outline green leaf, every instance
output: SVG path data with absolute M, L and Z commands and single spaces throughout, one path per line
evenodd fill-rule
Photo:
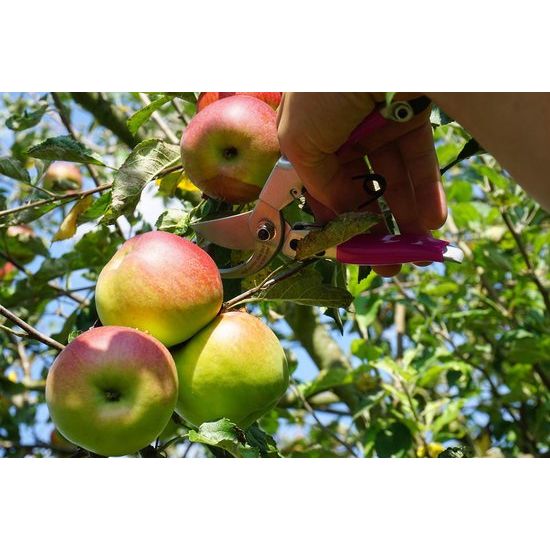
M 25 109 L 22 113 L 13 115 L 8 118 L 5 123 L 8 128 L 16 132 L 25 130 L 34 127 L 40 122 L 48 107 L 47 102 L 42 102 L 41 106 L 37 109 L 29 112 Z
M 457 284 L 451 281 L 444 281 L 444 280 L 436 284 L 430 284 L 424 287 L 423 290 L 424 293 L 430 296 L 442 297 L 445 296 L 451 296 L 458 292 L 459 288 Z
M 346 241 L 359 234 L 365 233 L 377 223 L 381 220 L 378 215 L 367 212 L 349 212 L 340 215 L 329 222 L 323 229 L 316 231 L 312 231 L 304 238 L 298 242 L 296 253 L 296 260 L 302 260 L 308 258 Z
M 252 447 L 258 450 L 261 457 L 280 457 L 275 440 L 260 428 L 257 423 L 255 423 L 245 430 L 245 436 L 248 444 Z
M 352 296 L 347 290 L 340 288 L 323 284 L 321 274 L 312 268 L 306 268 L 297 273 L 293 276 L 279 282 L 269 289 L 261 294 L 261 297 L 266 300 L 286 302 L 312 306 L 327 307 L 331 308 L 336 307 L 348 308 L 352 300 Z
M 226 418 L 213 422 L 203 423 L 197 430 L 189 430 L 188 437 L 190 441 L 220 448 L 225 450 L 235 457 L 246 458 L 252 458 L 272 456 L 277 456 L 278 454 L 274 440 L 260 429 L 256 424 L 250 427 L 245 431 L 240 428 Z
M 444 126 L 454 121 L 437 106 L 433 104 L 432 109 L 430 116 L 430 123 L 434 126 Z
M 167 96 L 172 97 L 176 97 L 191 103 L 195 104 L 197 100 L 197 97 L 194 92 L 162 92 Z
M 348 369 L 337 367 L 322 370 L 317 377 L 313 380 L 301 385 L 301 390 L 304 396 L 308 397 L 332 388 L 353 383 L 354 377 L 353 372 Z
M 460 414 L 465 401 L 466 400 L 462 398 L 449 402 L 447 406 L 441 415 L 437 417 L 431 426 L 431 430 L 435 436 L 446 426 L 451 422 L 457 419 Z
M 190 223 L 190 215 L 187 211 L 179 209 L 168 209 L 159 217 L 155 224 L 155 225 L 160 231 L 165 231 L 179 235 L 183 235 L 187 233 Z
M 60 257 L 53 259 L 48 259 L 43 262 L 38 272 L 33 276 L 32 280 L 40 282 L 47 281 L 80 269 L 86 269 L 90 271 L 99 271 L 109 260 L 114 254 L 116 250 L 116 242 L 112 239 L 108 228 L 101 226 L 93 231 L 87 233 L 75 244 L 74 249 Z
M 144 186 L 180 158 L 180 146 L 168 144 L 158 139 L 151 139 L 139 143 L 132 151 L 116 174 L 113 184 L 111 204 L 103 219 L 103 223 L 113 223 L 119 216 L 132 214 L 139 200 Z
M 453 178 L 452 183 L 446 190 L 447 199 L 450 203 L 459 202 L 468 202 L 472 200 L 473 196 L 473 188 L 472 184 L 466 181 L 460 180 Z
M 459 446 L 455 447 L 449 447 L 439 454 L 437 458 L 470 458 L 474 455 L 472 449 L 466 446 Z
M 127 124 L 128 128 L 133 135 L 135 135 L 141 126 L 150 118 L 152 114 L 171 99 L 169 96 L 161 96 L 161 97 L 153 101 L 148 105 L 137 111 L 128 119 Z
M 356 321 L 364 334 L 367 330 L 367 329 L 376 319 L 379 309 L 383 302 L 381 298 L 372 295 L 370 296 L 359 296 L 355 298 L 354 303 Z
M 41 143 L 30 148 L 27 152 L 28 155 L 34 158 L 53 161 L 59 160 L 80 163 L 90 164 L 102 166 L 104 165 L 103 161 L 93 152 L 82 144 L 74 139 L 70 136 L 59 136 L 54 138 L 50 138 Z
M 400 422 L 392 422 L 378 432 L 376 436 L 375 445 L 376 454 L 380 457 L 402 456 L 412 447 L 412 435 L 408 427 L 404 424 Z
M 439 170 L 442 176 L 448 170 L 462 161 L 476 155 L 481 154 L 486 152 L 475 139 L 471 138 L 464 146 L 455 159 L 451 162 Z
M 347 288 L 354 297 L 354 298 L 360 295 L 368 289 L 377 275 L 370 267 L 354 265 L 349 264 L 347 266 Z
M 507 358 L 511 361 L 521 363 L 534 363 L 541 362 L 544 366 L 550 356 L 550 336 L 537 334 L 532 333 L 523 329 L 518 329 L 507 332 L 503 337 L 502 341 L 505 345 Z
M 106 211 L 110 205 L 111 201 L 111 191 L 102 194 L 81 214 L 80 218 L 83 222 L 86 221 L 92 221 L 97 219 L 104 215 Z
M 369 361 L 377 360 L 382 356 L 383 350 L 371 342 L 367 340 L 361 339 L 355 339 L 351 342 L 350 349 L 352 354 L 361 359 Z
M 25 168 L 22 162 L 12 158 L 8 157 L 0 157 L 0 174 L 20 182 L 29 183 L 31 182 L 30 176 L 28 172 Z

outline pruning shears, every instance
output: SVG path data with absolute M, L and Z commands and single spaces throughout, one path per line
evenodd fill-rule
M 291 226 L 284 217 L 283 210 L 294 201 L 300 200 L 304 193 L 304 187 L 290 162 L 283 155 L 277 162 L 265 184 L 253 209 L 247 212 L 222 218 L 195 223 L 191 226 L 199 236 L 215 244 L 229 249 L 251 251 L 251 255 L 244 261 L 234 266 L 220 270 L 222 277 L 227 278 L 247 277 L 263 269 L 280 253 L 291 259 L 295 259 L 299 241 L 313 231 L 321 231 L 322 225 L 299 222 Z M 318 257 L 329 258 L 348 264 L 376 266 L 415 262 L 441 262 L 448 260 L 460 263 L 464 257 L 461 250 L 445 241 L 424 235 L 385 235 L 361 234 L 318 254 Z M 354 131 L 341 150 L 352 147 L 362 139 L 390 122 L 405 122 L 426 108 L 430 103 L 428 98 L 422 96 L 409 101 L 400 101 L 373 111 Z M 363 188 L 370 198 L 362 207 L 382 196 L 386 187 L 384 177 L 378 174 L 368 173 L 356 177 L 363 180 Z

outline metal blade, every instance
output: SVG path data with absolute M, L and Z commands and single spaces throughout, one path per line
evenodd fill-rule
M 197 234 L 209 241 L 225 248 L 243 250 L 255 250 L 257 243 L 256 237 L 251 232 L 249 223 L 252 212 L 245 212 L 245 213 L 218 219 L 195 223 L 191 226 Z

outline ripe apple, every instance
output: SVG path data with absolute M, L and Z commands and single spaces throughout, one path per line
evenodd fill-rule
M 289 383 L 289 373 L 284 351 L 274 333 L 256 317 L 244 312 L 228 312 L 220 315 L 180 348 L 173 351 L 179 382 L 179 392 L 176 412 L 189 423 L 196 425 L 225 417 L 242 427 L 246 427 L 259 418 L 277 403 L 286 391 Z
M 7 278 L 10 273 L 15 270 L 15 266 L 10 262 L 6 262 L 5 264 L 0 267 L 0 280 Z
M 61 161 L 57 161 L 50 165 L 44 177 L 44 188 L 48 190 L 58 192 L 80 190 L 82 187 L 82 176 L 78 167 L 70 163 Z
M 282 92 L 200 92 L 197 103 L 197 112 L 199 112 L 207 106 L 220 99 L 237 95 L 248 95 L 259 99 L 270 105 L 273 109 L 277 109 L 282 99 Z
M 96 288 L 96 305 L 101 324 L 133 327 L 149 333 L 168 347 L 185 341 L 210 322 L 220 310 L 223 298 L 223 287 L 217 266 L 208 254 L 189 240 L 167 232 L 151 231 L 132 238 L 125 242 L 100 273 Z
M 52 420 L 62 435 L 76 445 L 103 456 L 118 456 L 134 453 L 154 440 L 163 430 L 171 417 L 177 398 L 178 381 L 174 362 L 168 350 L 154 338 L 135 329 L 111 326 L 91 329 L 75 338 L 57 357 L 48 374 L 46 382 L 46 400 Z
M 279 156 L 279 144 L 277 134 L 275 111 L 264 102 L 256 98 L 244 95 L 236 95 L 216 101 L 202 110 L 193 118 L 184 132 L 181 142 L 182 159 L 185 170 L 192 182 L 208 196 L 235 204 L 242 204 L 256 200 L 266 180 Z

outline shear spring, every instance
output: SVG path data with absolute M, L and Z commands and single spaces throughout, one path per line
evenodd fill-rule
M 387 187 L 387 183 L 384 177 L 379 174 L 369 172 L 364 174 L 358 175 L 351 178 L 354 180 L 362 180 L 363 189 L 367 195 L 371 195 L 369 199 L 363 203 L 359 205 L 359 208 L 363 208 L 376 201 L 383 196 Z

